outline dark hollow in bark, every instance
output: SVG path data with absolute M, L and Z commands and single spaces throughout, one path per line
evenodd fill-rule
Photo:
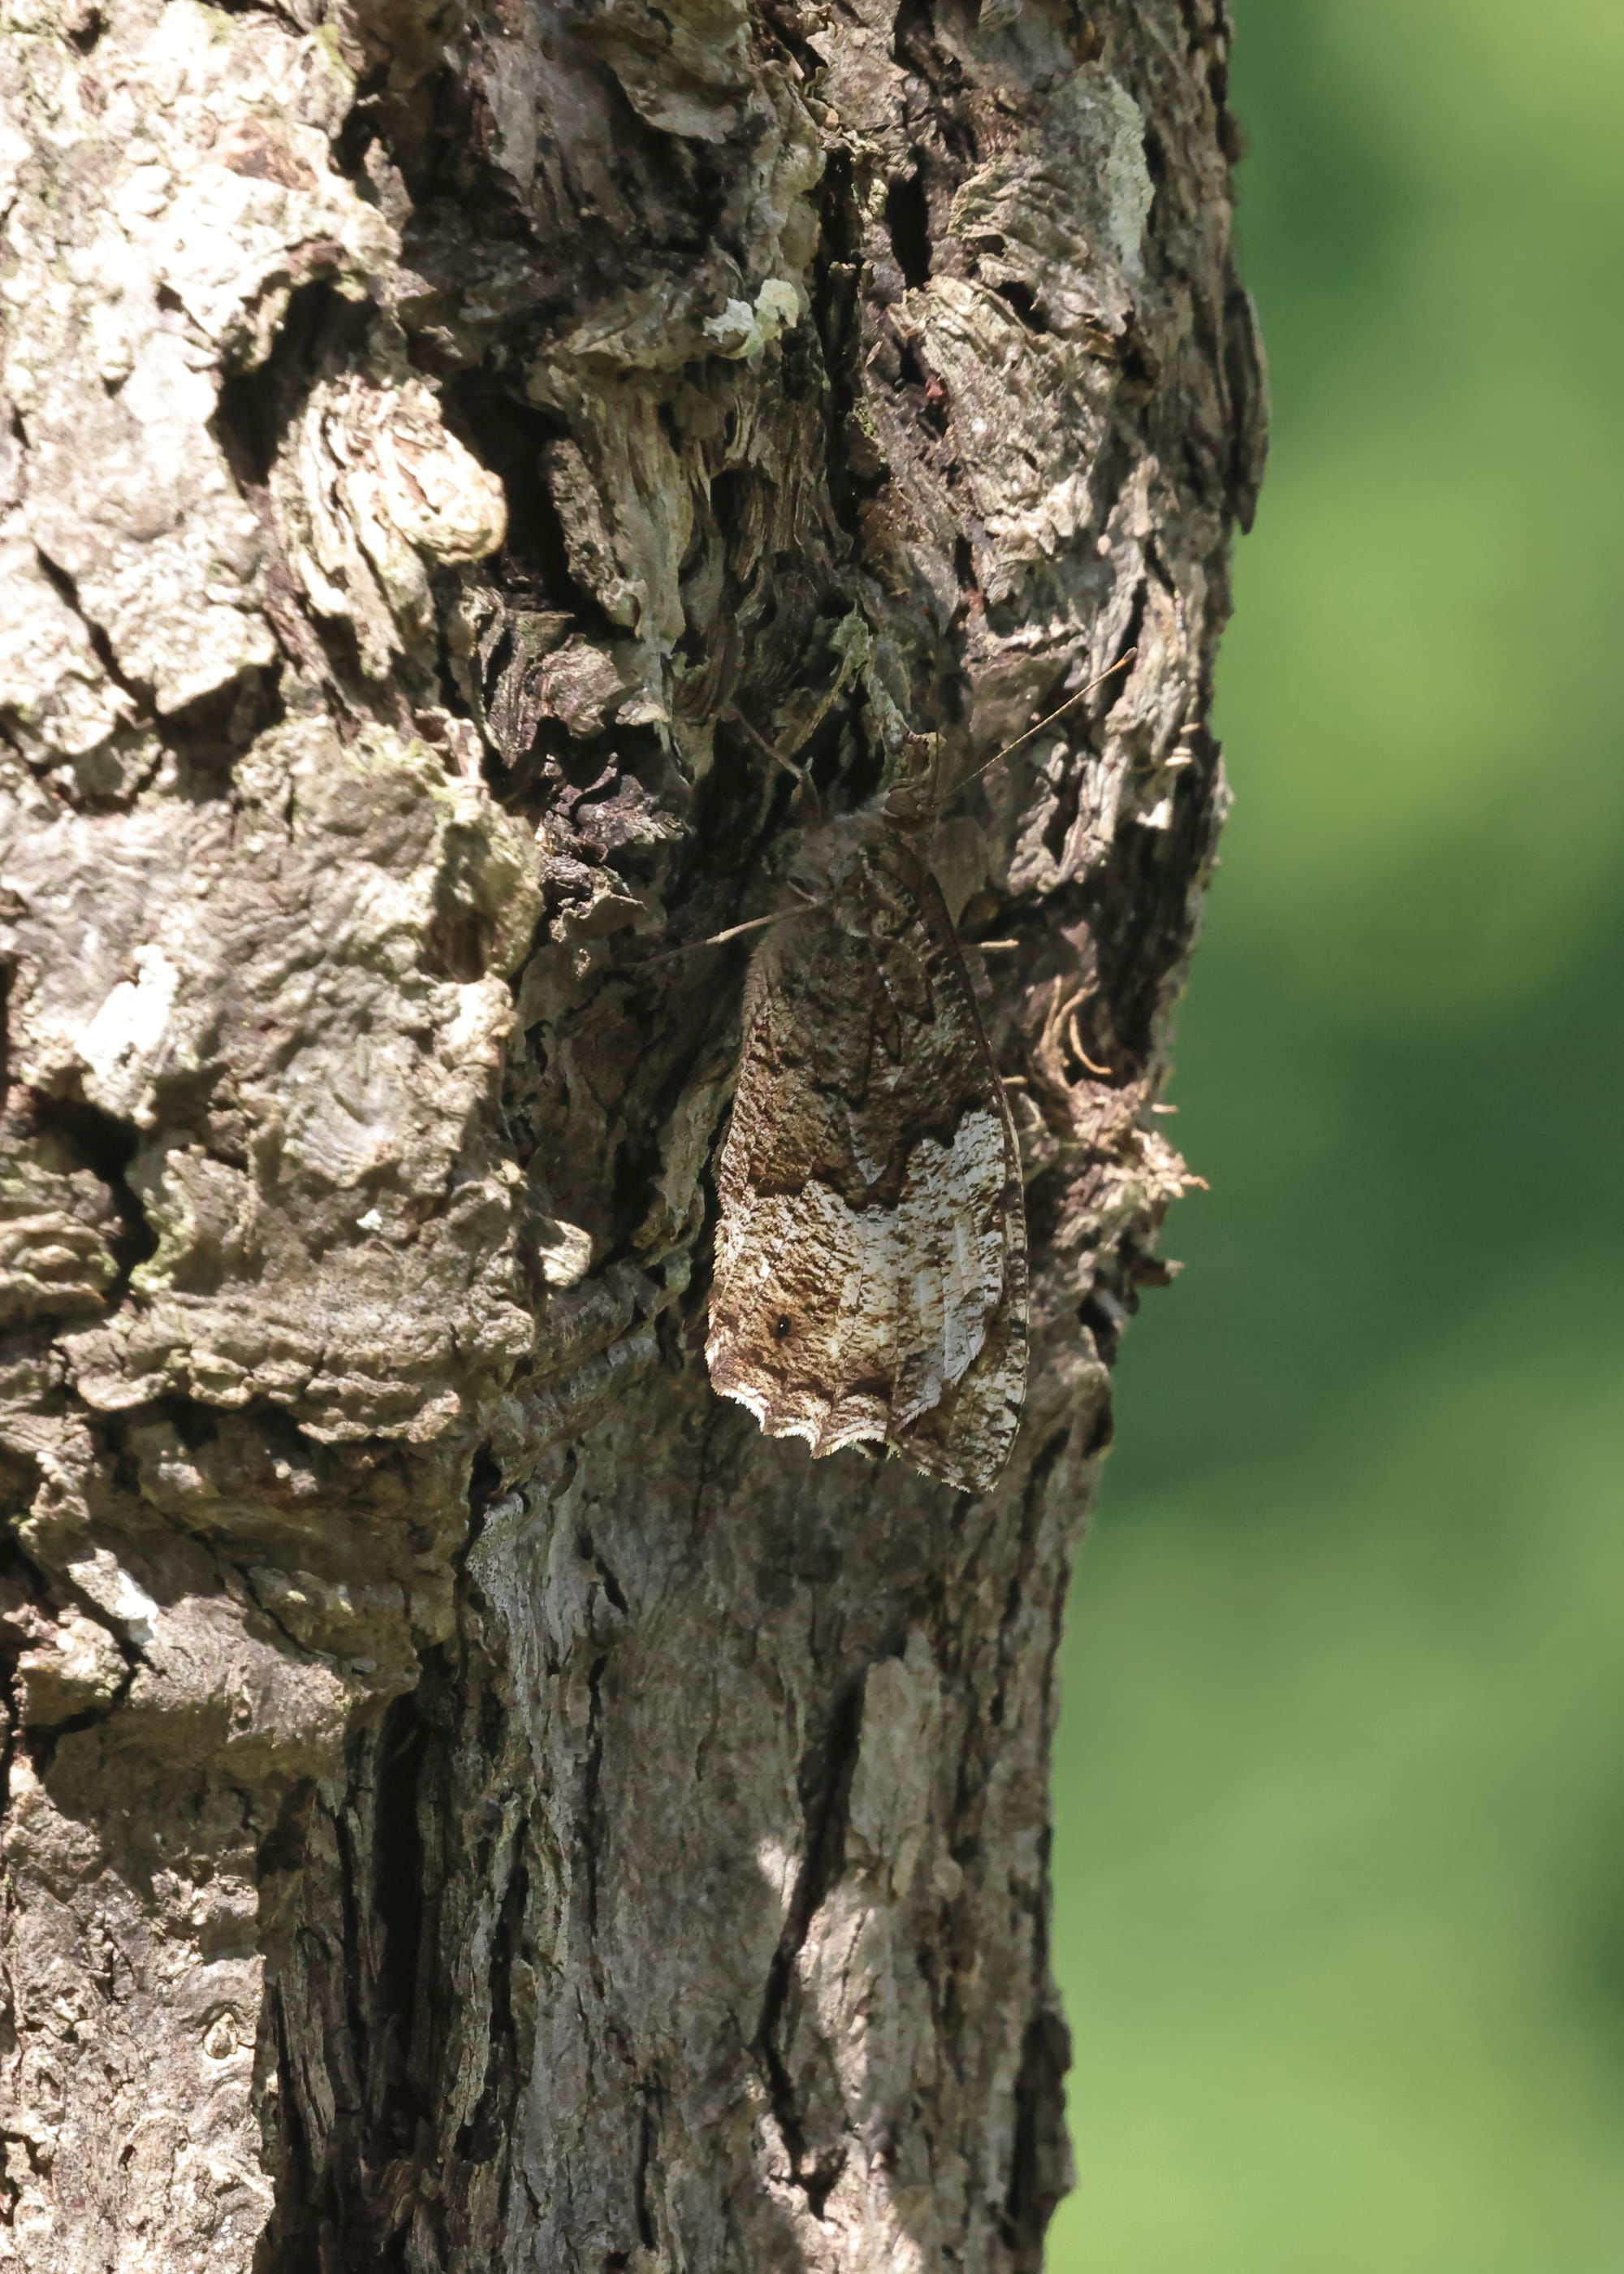
M 1225 796 L 1207 712 L 1234 523 L 1250 514 L 1262 451 L 1259 360 L 1231 260 L 1226 17 L 1210 0 L 953 0 L 550 11 L 528 0 L 209 7 L 199 0 L 38 0 L 7 31 L 0 142 L 6 236 L 0 370 L 0 937 L 5 1077 L 0 1205 L 0 1659 L 5 1711 L 0 2227 L 26 2268 L 253 2271 L 1034 2269 L 1069 2168 L 1060 2106 L 1067 2042 L 1048 1974 L 1047 1775 L 1060 1604 L 1109 1424 L 1109 1364 L 1184 1171 L 1156 1118 L 1169 1031 Z M 981 1499 L 851 1451 L 817 1463 L 710 1393 L 699 1352 L 746 948 L 693 945 L 771 907 L 805 804 L 782 753 L 835 812 L 870 796 L 909 735 L 958 781 L 1130 650 L 1132 664 L 949 805 L 933 853 L 1019 1126 L 1033 1253 L 1034 1375 L 1012 1465 Z

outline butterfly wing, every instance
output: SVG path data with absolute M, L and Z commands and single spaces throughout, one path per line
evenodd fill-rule
M 836 826 L 814 907 L 784 920 L 756 953 L 748 999 L 745 1043 L 733 1121 L 717 1174 L 721 1205 L 707 1354 L 714 1388 L 748 1406 L 768 1434 L 803 1436 L 818 1455 L 857 1441 L 883 1442 L 930 1475 L 966 1489 L 985 1490 L 1004 1466 L 1017 1427 L 1026 1376 L 1026 1251 L 1018 1144 L 940 889 L 900 832 L 869 815 Z

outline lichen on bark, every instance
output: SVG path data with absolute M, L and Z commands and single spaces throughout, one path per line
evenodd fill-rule
M 1066 2042 L 1048 1976 L 1047 1773 L 1059 1605 L 1109 1422 L 1109 1362 L 1184 1171 L 1158 1121 L 1169 1031 L 1225 793 L 1207 718 L 1233 526 L 1250 514 L 1262 450 L 1259 356 L 1232 260 L 1226 19 L 1218 0 L 913 0 L 552 8 L 526 0 L 0 0 L 0 960 L 5 1005 L 0 1211 L 0 1669 L 4 1670 L 0 2260 L 43 2270 L 899 2269 L 1030 2270 L 1068 2170 L 1059 2097 Z M 817 1464 L 711 1397 L 700 1359 L 717 1148 L 738 1048 L 738 952 L 694 945 L 771 906 L 801 770 L 836 809 L 873 790 L 890 719 L 936 741 L 957 779 L 1132 651 L 1121 672 L 966 793 L 935 848 L 1020 1126 L 1034 1252 L 1034 1378 L 1010 1473 L 981 1501 L 850 1453 Z

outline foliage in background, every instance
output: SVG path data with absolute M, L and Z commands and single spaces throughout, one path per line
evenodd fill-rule
M 1077 2042 L 1071 2105 L 1081 2186 L 1052 2231 L 1050 2274 L 1613 2274 L 1624 2230 L 1624 1600 L 1620 920 L 1624 795 L 1618 719 L 1620 300 L 1615 283 L 1624 15 L 1606 0 L 1562 0 L 1537 22 L 1509 0 L 1462 11 L 1442 0 L 1237 0 L 1244 271 L 1259 301 L 1274 386 L 1274 453 L 1258 530 L 1243 550 L 1218 714 L 1238 800 L 1180 1034 L 1177 1131 L 1214 1193 L 1185 1204 L 1169 1237 L 1187 1273 L 1135 1326 L 1120 1382 L 1118 1449 L 1072 1608 L 1058 1782 L 1056 1964 Z

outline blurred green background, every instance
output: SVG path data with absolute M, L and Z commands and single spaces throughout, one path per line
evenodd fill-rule
M 1213 1191 L 1180 1206 L 1163 1246 L 1188 1267 L 1173 1292 L 1149 1296 L 1124 1352 L 1116 1449 L 1071 1610 L 1057 1784 L 1056 1960 L 1077 2045 L 1070 2106 L 1080 2185 L 1051 2230 L 1050 2274 L 1610 2274 L 1624 2270 L 1624 770 L 1620 751 L 1624 11 L 1616 0 L 1237 0 L 1244 271 L 1259 302 L 1275 395 L 1271 466 L 1220 670 L 1218 719 L 1237 797 L 1179 1031 L 1177 1135 Z

